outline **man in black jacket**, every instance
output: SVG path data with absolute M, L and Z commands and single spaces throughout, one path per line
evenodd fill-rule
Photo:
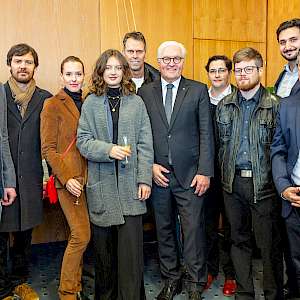
M 131 71 L 132 75 L 132 79 L 136 86 L 136 91 L 143 85 L 154 81 L 155 80 L 159 79 L 159 74 L 158 70 L 153 67 L 145 62 L 146 48 L 146 41 L 144 35 L 140 32 L 132 32 L 126 33 L 123 39 L 123 53 L 129 64 Z
M 29 275 L 29 269 L 31 242 L 32 231 L 35 226 L 39 225 L 42 221 L 43 210 L 42 197 L 42 187 L 43 173 L 40 143 L 40 114 L 45 99 L 51 97 L 50 93 L 37 87 L 33 78 L 36 69 L 38 65 L 38 56 L 35 50 L 27 44 L 19 44 L 12 47 L 7 54 L 7 62 L 11 75 L 8 81 L 4 84 L 7 100 L 7 124 L 9 140 L 12 158 L 16 171 L 17 189 L 16 187 L 17 195 L 16 199 L 10 206 L 3 206 L 2 217 L 0 224 L 0 257 L 2 258 L 0 266 L 0 271 L 5 273 L 10 282 L 16 285 L 15 292 L 21 299 L 25 294 L 27 300 L 36 300 L 39 298 L 35 291 L 30 288 L 26 283 Z M 7 252 L 6 252 L 9 239 L 9 233 L 12 233 L 14 241 L 10 255 L 12 263 L 12 272 L 6 273 L 7 268 L 6 264 Z
M 280 74 L 274 86 L 276 94 L 282 98 L 287 97 L 291 95 L 295 95 L 300 92 L 300 83 L 298 79 L 298 70 L 296 65 L 296 61 L 297 57 L 300 47 L 300 19 L 291 19 L 280 24 L 276 32 L 278 42 L 280 51 L 283 58 L 287 60 L 288 63 L 285 65 L 284 69 Z

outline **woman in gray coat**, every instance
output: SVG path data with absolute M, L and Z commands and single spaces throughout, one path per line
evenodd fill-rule
M 153 152 L 151 126 L 145 106 L 141 98 L 134 94 L 135 88 L 130 79 L 130 70 L 126 60 L 119 51 L 110 49 L 102 54 L 97 61 L 92 77 L 91 95 L 84 102 L 79 123 L 77 138 L 77 145 L 81 153 L 88 160 L 88 180 L 86 191 L 96 260 L 95 273 L 95 299 L 100 300 L 136 300 L 140 298 L 140 291 L 143 274 L 143 247 L 142 216 L 146 211 L 145 200 L 150 197 L 152 178 Z

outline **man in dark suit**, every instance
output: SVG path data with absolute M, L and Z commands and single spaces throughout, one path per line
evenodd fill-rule
M 298 79 L 298 73 L 296 64 L 296 60 L 300 47 L 300 19 L 291 19 L 280 24 L 276 32 L 277 40 L 279 44 L 279 48 L 282 56 L 288 62 L 285 66 L 283 71 L 280 74 L 274 86 L 275 92 L 277 95 L 283 98 L 292 95 L 294 95 L 300 92 L 300 83 Z
M 38 56 L 35 50 L 27 44 L 19 44 L 14 46 L 8 51 L 7 58 L 7 64 L 12 75 L 4 86 L 7 99 L 7 124 L 9 140 L 12 158 L 15 167 L 17 182 L 16 187 L 17 195 L 16 199 L 10 206 L 3 206 L 2 217 L 0 224 L 0 263 L 0 271 L 8 278 L 9 282 L 16 286 L 14 292 L 22 299 L 26 294 L 26 300 L 36 300 L 39 298 L 36 292 L 26 284 L 29 274 L 29 264 L 32 232 L 33 228 L 42 222 L 42 186 L 43 174 L 40 143 L 40 114 L 45 99 L 51 97 L 50 93 L 37 87 L 33 78 L 35 70 L 38 65 Z M 12 233 L 14 240 L 10 256 L 12 264 L 12 268 L 11 272 L 7 272 L 7 247 L 10 233 Z
M 182 73 L 186 51 L 183 45 L 174 41 L 168 41 L 161 44 L 158 49 L 158 61 L 161 74 L 160 80 L 151 83 L 139 89 L 139 94 L 145 102 L 149 115 L 152 127 L 154 143 L 154 155 L 153 176 L 154 184 L 152 192 L 152 198 L 156 221 L 161 273 L 166 280 L 163 288 L 157 298 L 159 300 L 170 300 L 181 291 L 181 272 L 175 226 L 175 219 L 177 210 L 180 216 L 183 239 L 183 256 L 187 271 L 184 278 L 187 284 L 189 299 L 200 300 L 207 278 L 205 247 L 204 202 L 203 194 L 207 191 L 214 168 L 214 151 L 213 130 L 207 89 L 205 85 L 182 77 Z
M 277 125 L 271 148 L 272 168 L 273 178 L 278 192 L 282 199 L 282 215 L 285 221 L 289 246 L 295 274 L 296 287 L 294 287 L 293 298 L 300 298 L 300 216 L 300 160 L 299 156 L 300 144 L 300 100 L 299 95 L 294 95 L 282 100 L 277 117 Z M 300 71 L 299 64 L 299 60 L 300 56 L 298 55 L 297 63 L 298 65 L 298 71 Z
M 300 82 L 298 78 L 298 72 L 296 62 L 297 57 L 300 47 L 300 19 L 291 19 L 280 24 L 276 32 L 277 40 L 279 45 L 279 49 L 282 56 L 287 62 L 279 76 L 274 86 L 275 93 L 279 96 L 283 98 L 300 93 Z M 281 228 L 282 234 L 284 257 L 286 268 L 287 281 L 284 286 L 285 297 L 288 298 L 293 297 L 297 289 L 296 277 L 293 266 L 292 260 L 290 256 L 289 244 L 287 238 L 286 227 L 284 221 L 282 220 Z

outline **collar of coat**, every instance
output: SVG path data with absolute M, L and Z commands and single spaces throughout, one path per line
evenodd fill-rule
M 274 102 L 277 103 L 279 103 L 279 97 L 275 95 L 270 92 L 265 88 L 264 88 L 261 84 L 260 89 L 262 89 L 261 94 L 258 105 L 258 108 L 272 108 L 274 104 Z M 239 102 L 237 93 L 239 89 L 235 89 L 231 94 L 225 97 L 222 101 L 223 101 L 223 105 L 226 105 L 233 104 L 239 107 Z

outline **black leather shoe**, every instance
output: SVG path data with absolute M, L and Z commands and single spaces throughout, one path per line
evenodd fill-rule
M 176 294 L 177 294 L 181 293 L 182 287 L 182 285 L 181 280 L 175 280 L 167 279 L 165 282 L 164 286 L 160 293 L 159 294 L 156 299 L 159 300 L 172 300 Z

